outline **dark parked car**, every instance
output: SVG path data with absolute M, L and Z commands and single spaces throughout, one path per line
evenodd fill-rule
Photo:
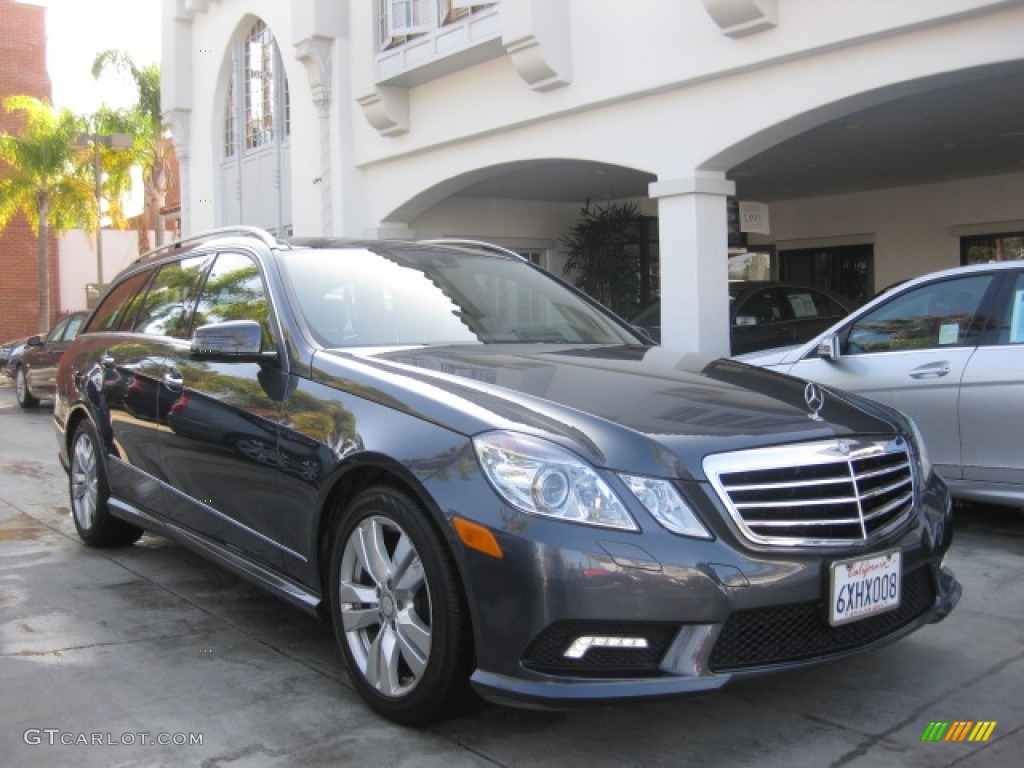
M 79 310 L 60 319 L 45 337 L 36 335 L 26 339 L 23 345 L 12 351 L 8 361 L 8 369 L 15 383 L 16 398 L 21 408 L 37 407 L 41 399 L 51 399 L 54 394 L 58 361 L 81 327 L 89 312 Z
M 783 282 L 733 281 L 729 283 L 731 353 L 737 354 L 790 345 L 812 338 L 852 311 L 854 304 L 844 297 L 822 288 Z M 660 302 L 656 302 L 635 316 L 632 323 L 641 328 L 655 341 L 660 342 L 661 334 Z
M 8 366 L 13 354 L 18 351 L 20 355 L 20 347 L 22 347 L 27 339 L 27 337 L 8 341 L 0 345 L 0 377 L 5 376 L 10 376 L 11 372 Z
M 469 245 L 403 242 L 277 241 L 262 231 L 217 231 L 146 255 L 117 278 L 61 362 L 54 415 L 76 528 L 87 545 L 130 545 L 146 529 L 166 535 L 332 623 L 355 687 L 372 708 L 399 723 L 423 724 L 458 712 L 478 694 L 493 701 L 530 706 L 564 706 L 589 701 L 706 693 L 739 676 L 798 667 L 878 647 L 948 615 L 961 589 L 941 560 L 951 541 L 950 498 L 905 418 L 886 407 L 734 361 L 683 357 L 644 342 L 629 326 L 569 286 L 516 256 Z
M 1020 448 L 1024 427 L 1024 260 L 952 268 L 928 274 L 893 286 L 852 315 L 801 346 L 752 354 L 745 361 L 855 392 L 890 405 L 912 418 L 923 435 L 936 467 L 957 498 L 1024 507 L 1024 452 Z

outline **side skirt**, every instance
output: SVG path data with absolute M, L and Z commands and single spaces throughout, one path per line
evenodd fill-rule
M 121 519 L 178 542 L 241 577 L 271 592 L 311 615 L 320 616 L 318 610 L 322 597 L 294 581 L 257 563 L 241 554 L 177 525 L 157 518 L 115 497 L 109 497 L 108 504 L 113 514 Z

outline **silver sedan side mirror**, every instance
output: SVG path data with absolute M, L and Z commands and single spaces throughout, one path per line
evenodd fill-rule
M 832 361 L 838 360 L 841 356 L 839 336 L 836 334 L 832 334 L 823 339 L 819 343 L 817 351 L 819 358 Z

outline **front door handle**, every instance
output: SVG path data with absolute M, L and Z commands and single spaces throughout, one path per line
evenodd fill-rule
M 909 375 L 911 378 L 918 379 L 940 378 L 949 374 L 950 370 L 949 362 L 944 361 L 930 363 L 919 367 L 911 371 Z
M 184 378 L 180 371 L 176 369 L 168 369 L 163 373 L 162 380 L 164 385 L 169 389 L 173 391 L 181 391 L 184 387 Z

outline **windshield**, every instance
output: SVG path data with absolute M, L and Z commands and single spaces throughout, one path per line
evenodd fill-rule
M 583 344 L 638 344 L 637 337 L 575 293 L 527 263 L 510 258 L 411 244 L 407 245 L 384 244 L 371 250 L 363 248 L 341 249 L 319 248 L 283 252 L 281 261 L 303 317 L 317 342 L 326 347 L 539 342 Z

